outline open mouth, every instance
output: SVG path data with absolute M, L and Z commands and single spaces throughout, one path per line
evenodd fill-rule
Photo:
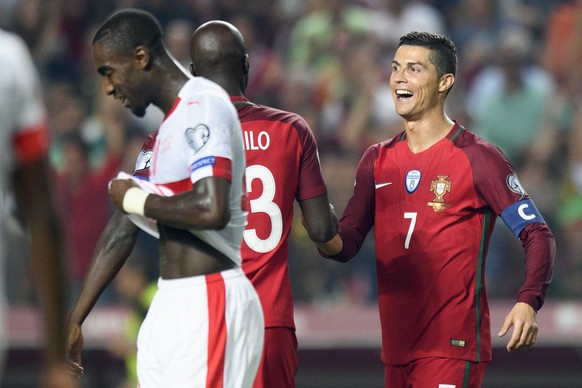
M 414 95 L 412 91 L 403 89 L 397 89 L 395 92 L 398 99 L 401 100 L 405 100 L 410 98 Z

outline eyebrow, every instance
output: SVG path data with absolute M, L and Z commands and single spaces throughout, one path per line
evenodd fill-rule
M 411 66 L 418 65 L 423 67 L 426 68 L 426 67 L 423 63 L 419 62 L 407 62 L 406 64 L 407 66 Z M 401 65 L 398 61 L 394 60 L 393 59 L 392 64 L 398 65 Z

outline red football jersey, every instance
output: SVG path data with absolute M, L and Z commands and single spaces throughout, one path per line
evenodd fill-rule
M 288 240 L 293 218 L 293 204 L 295 200 L 303 200 L 328 194 L 321 170 L 314 136 L 307 123 L 299 115 L 252 103 L 243 97 L 230 97 L 237 108 L 242 127 L 247 167 L 245 171 L 249 202 L 248 224 L 244 233 L 241 251 L 243 259 L 243 269 L 252 282 L 258 293 L 263 307 L 266 327 L 282 326 L 294 328 L 292 292 L 288 272 Z
M 479 361 L 491 360 L 490 320 L 484 281 L 484 267 L 488 245 L 496 218 L 500 214 L 517 236 L 527 226 L 544 222 L 520 184 L 511 165 L 498 149 L 456 124 L 448 136 L 425 151 L 415 154 L 410 151 L 404 134 L 369 148 L 363 157 L 358 168 L 354 193 L 341 220 L 341 234 L 345 246 L 339 258 L 348 259 L 357 252 L 369 230 L 374 226 L 380 314 L 382 330 L 382 360 L 388 364 L 403 364 L 422 357 L 440 357 Z M 551 256 L 531 258 L 526 272 L 528 285 L 520 290 L 520 297 L 528 301 L 542 300 L 551 276 Z

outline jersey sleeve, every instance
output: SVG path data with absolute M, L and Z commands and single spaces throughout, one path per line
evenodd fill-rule
M 156 130 L 148 135 L 137 157 L 133 173 L 133 176 L 145 180 L 149 180 L 149 170 L 151 165 L 151 161 L 154 147 L 158 131 Z
M 516 173 L 511 164 L 503 154 L 493 146 L 485 146 L 480 154 L 483 159 L 474 164 L 474 175 L 477 179 L 476 186 L 490 208 L 499 215 L 511 231 L 521 240 L 525 255 L 525 279 L 519 292 L 517 301 L 527 303 L 537 311 L 543 304 L 545 294 L 551 282 L 555 255 L 555 242 L 554 237 L 537 208 L 520 183 Z
M 229 106 L 230 102 L 212 93 L 194 95 L 184 101 L 186 105 L 183 118 L 185 130 L 184 135 L 192 184 L 203 178 L 211 176 L 221 177 L 232 181 L 232 171 L 233 149 L 232 144 L 233 128 L 237 119 L 234 107 Z
M 16 37 L 13 49 L 13 68 L 11 72 L 14 85 L 13 92 L 14 108 L 13 112 L 15 120 L 13 126 L 15 131 L 13 135 L 13 148 L 15 152 L 16 162 L 21 165 L 33 162 L 47 156 L 49 139 L 42 96 L 41 86 L 38 74 L 31 57 L 23 41 Z
M 357 169 L 353 195 L 349 200 L 340 221 L 339 234 L 343 242 L 343 251 L 337 256 L 331 257 L 324 254 L 320 251 L 323 256 L 337 261 L 346 262 L 355 256 L 359 251 L 368 233 L 373 225 L 375 217 L 375 192 L 374 167 L 378 154 L 378 144 L 369 148 L 365 153 L 360 161 Z
M 297 200 L 304 200 L 321 196 L 327 194 L 327 189 L 322 171 L 316 141 L 313 132 L 304 119 L 298 119 L 294 125 L 299 135 L 302 146 L 301 165 L 299 176 L 299 180 L 297 196 Z
M 512 165 L 502 152 L 490 144 L 482 143 L 474 154 L 472 163 L 476 188 L 489 208 L 503 220 L 516 237 L 519 237 L 520 233 L 527 225 L 538 222 L 545 223 L 544 219 L 523 187 Z

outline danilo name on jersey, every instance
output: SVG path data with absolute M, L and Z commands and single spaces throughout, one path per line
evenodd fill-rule
M 270 137 L 268 132 L 262 131 L 255 135 L 255 131 L 243 131 L 244 145 L 245 151 L 254 151 L 263 150 L 263 151 L 268 149 L 270 145 Z

